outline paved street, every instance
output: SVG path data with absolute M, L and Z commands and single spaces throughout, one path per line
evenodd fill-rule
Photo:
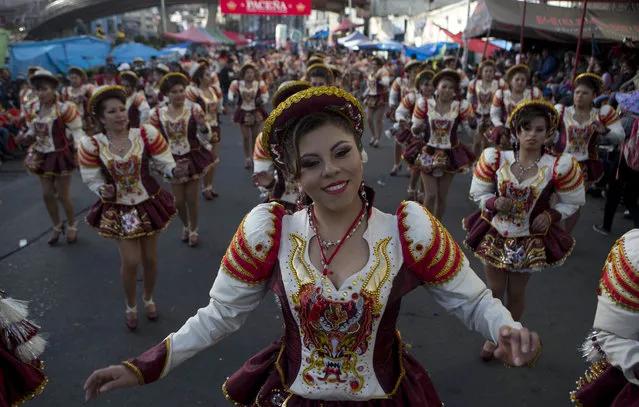
M 119 279 L 119 257 L 114 243 L 100 237 L 82 222 L 78 242 L 74 247 L 63 243 L 54 248 L 47 245 L 50 224 L 42 201 L 38 178 L 21 174 L 21 166 L 16 162 L 5 163 L 0 169 L 0 287 L 17 298 L 31 301 L 32 318 L 41 324 L 50 344 L 44 355 L 50 382 L 41 397 L 28 405 L 36 407 L 73 407 L 84 405 L 82 384 L 92 370 L 139 354 L 162 339 L 208 302 L 208 293 L 227 245 L 243 216 L 257 201 L 257 190 L 251 185 L 249 172 L 243 168 L 239 130 L 231 126 L 229 116 L 225 116 L 222 128 L 221 161 L 216 177 L 217 201 L 201 201 L 200 247 L 192 249 L 179 241 L 181 230 L 177 217 L 160 239 L 159 258 L 160 272 L 155 299 L 159 307 L 160 321 L 152 324 L 141 316 L 138 331 L 130 334 L 124 324 L 124 300 Z M 497 363 L 483 364 L 478 356 L 483 340 L 478 334 L 470 332 L 452 316 L 447 316 L 424 290 L 418 288 L 405 299 L 399 326 L 412 354 L 427 367 L 446 406 L 569 406 L 568 394 L 585 368 L 577 349 L 592 324 L 596 302 L 596 290 L 602 264 L 614 240 L 631 227 L 631 222 L 618 214 L 610 238 L 593 233 L 590 226 L 602 217 L 603 200 L 590 197 L 576 231 L 577 247 L 565 265 L 534 276 L 529 287 L 528 307 L 523 322 L 540 333 L 544 342 L 543 355 L 535 369 L 508 369 Z M 270 294 L 240 331 L 222 343 L 198 355 L 156 384 L 114 393 L 100 398 L 94 405 L 126 407 L 226 406 L 220 386 L 246 359 L 280 335 L 282 322 Z M 368 148 L 369 160 L 366 169 L 366 179 L 377 191 L 377 208 L 394 213 L 405 193 L 407 178 L 387 176 L 392 163 L 392 143 L 384 137 L 380 150 Z M 444 223 L 459 243 L 464 238 L 460 220 L 476 208 L 467 198 L 470 176 L 458 176 L 454 182 Z M 72 190 L 77 213 L 83 218 L 87 209 L 96 199 L 75 173 Z M 480 263 L 473 259 L 472 264 L 483 278 Z M 19 239 L 27 239 L 29 245 L 19 250 Z

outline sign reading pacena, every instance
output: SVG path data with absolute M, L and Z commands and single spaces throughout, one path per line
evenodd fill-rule
M 311 0 L 220 0 L 221 10 L 223 14 L 260 15 L 311 15 Z

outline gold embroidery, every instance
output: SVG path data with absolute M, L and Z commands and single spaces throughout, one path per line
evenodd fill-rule
M 305 285 L 310 283 L 314 284 L 315 280 L 312 272 L 309 266 L 304 259 L 304 255 L 306 248 L 306 242 L 300 235 L 293 233 L 290 234 L 290 239 L 294 246 L 289 257 L 289 267 L 297 283 L 298 289 Z

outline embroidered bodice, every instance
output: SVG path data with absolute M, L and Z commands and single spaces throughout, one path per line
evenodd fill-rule
M 576 212 L 579 207 L 585 204 L 585 195 L 582 172 L 576 160 L 570 154 L 564 154 L 557 156 L 550 154 L 544 154 L 537 164 L 538 172 L 533 176 L 520 182 L 512 173 L 512 166 L 515 161 L 514 151 L 500 151 L 494 148 L 486 148 L 483 153 L 475 169 L 470 191 L 471 198 L 477 202 L 481 209 L 494 210 L 494 201 L 499 197 L 506 197 L 513 201 L 512 212 L 505 214 L 497 211 L 490 224 L 504 237 L 516 237 L 529 236 L 531 223 L 539 212 L 536 208 L 540 206 L 546 209 L 550 209 L 551 192 L 555 192 L 560 200 L 552 207 L 564 218 L 569 216 Z
M 512 99 L 512 92 L 508 89 L 499 89 L 495 92 L 490 110 L 491 120 L 494 126 L 496 127 L 505 125 L 507 119 L 518 104 L 531 100 L 536 100 L 541 98 L 541 93 L 538 88 L 527 88 L 524 90 L 522 99 L 516 101 Z
M 148 383 L 158 379 L 199 351 L 219 341 L 240 326 L 250 311 L 258 306 L 268 287 L 277 294 L 286 321 L 283 351 L 291 363 L 276 367 L 290 391 L 308 399 L 359 401 L 389 397 L 402 377 L 402 372 L 388 367 L 389 358 L 401 359 L 395 328 L 402 296 L 423 284 L 444 308 L 452 311 L 468 326 L 491 338 L 497 338 L 500 325 L 520 327 L 469 267 L 468 261 L 457 244 L 441 224 L 420 205 L 411 202 L 402 204 L 394 216 L 372 209 L 364 236 L 370 251 L 368 262 L 361 270 L 347 279 L 338 289 L 317 270 L 310 260 L 308 250 L 313 234 L 305 210 L 287 216 L 282 206 L 274 203 L 258 205 L 242 222 L 223 259 L 211 292 L 211 302 L 177 332 L 141 356 L 125 363 L 138 374 L 141 383 Z
M 211 127 L 218 127 L 218 122 L 217 115 L 219 110 L 222 108 L 222 99 L 218 97 L 216 91 L 212 85 L 208 93 L 198 87 L 191 85 L 186 89 L 186 96 L 191 102 L 199 104 L 202 109 L 204 110 L 206 119 Z
M 78 111 L 80 117 L 84 118 L 87 113 L 85 110 L 87 108 L 87 104 L 95 89 L 95 87 L 91 84 L 83 84 L 79 87 L 66 86 L 62 90 L 61 94 L 61 98 L 64 102 L 69 101 L 73 103 Z
M 560 114 L 559 138 L 555 144 L 555 149 L 559 152 L 564 152 L 569 153 L 574 156 L 577 161 L 584 161 L 588 159 L 598 159 L 597 146 L 599 139 L 599 134 L 596 135 L 593 126 L 594 121 L 599 121 L 607 127 L 608 132 L 604 137 L 616 144 L 621 144 L 625 137 L 625 133 L 621 124 L 621 120 L 615 111 L 608 105 L 604 106 L 599 109 L 593 107 L 590 112 L 590 116 L 585 122 L 579 123 L 575 118 L 575 110 L 573 106 L 567 107 L 558 104 L 556 108 Z
M 407 78 L 400 77 L 395 79 L 392 84 L 390 89 L 389 98 L 389 107 L 398 106 L 401 100 L 410 92 L 414 92 L 415 88 L 410 84 Z
M 232 102 L 238 98 L 241 103 L 240 108 L 245 111 L 251 111 L 257 109 L 257 100 L 262 105 L 266 104 L 268 100 L 268 89 L 266 83 L 262 80 L 254 80 L 250 86 L 243 80 L 234 80 L 229 87 L 228 96 L 228 100 Z
M 373 73 L 369 73 L 367 76 L 367 88 L 368 96 L 376 96 L 385 94 L 389 91 L 390 81 L 390 74 L 384 67 Z
M 471 105 L 466 101 L 453 101 L 448 112 L 441 114 L 436 110 L 437 102 L 433 99 L 426 99 L 420 96 L 413 112 L 412 127 L 416 128 L 426 121 L 428 128 L 427 132 L 428 136 L 427 145 L 435 148 L 446 149 L 454 148 L 458 142 L 457 129 L 460 122 L 467 124 L 469 118 L 474 114 Z
M 83 180 L 93 192 L 100 196 L 100 187 L 106 184 L 113 184 L 116 188 L 116 203 L 124 205 L 133 205 L 138 204 L 148 199 L 157 192 L 159 186 L 149 174 L 149 160 L 153 160 L 157 168 L 168 177 L 171 177 L 175 164 L 167 143 L 155 128 L 144 124 L 141 129 L 131 128 L 128 135 L 131 145 L 130 149 L 122 156 L 114 154 L 109 148 L 109 140 L 106 135 L 102 133 L 82 139 L 78 153 L 78 157 Z
M 171 117 L 169 114 L 169 106 L 156 107 L 151 112 L 149 123 L 158 129 L 168 142 L 170 147 L 171 153 L 175 156 L 180 156 L 188 153 L 193 150 L 199 149 L 202 146 L 209 150 L 212 148 L 210 142 L 211 132 L 204 133 L 199 130 L 195 119 L 196 115 L 205 115 L 202 109 L 198 104 L 192 103 L 187 100 L 184 105 L 183 111 L 181 115 L 177 117 Z
M 493 79 L 491 83 L 486 88 L 484 81 L 481 79 L 475 79 L 469 82 L 466 99 L 472 104 L 475 111 L 478 115 L 485 115 L 490 114 L 490 110 L 494 95 L 499 89 L 503 89 L 506 87 L 503 79 Z
M 57 102 L 46 116 L 40 116 L 40 101 L 34 101 L 27 109 L 25 118 L 27 123 L 28 129 L 26 136 L 35 138 L 34 147 L 36 151 L 43 153 L 49 153 L 57 151 L 62 151 L 69 148 L 69 144 L 73 144 L 78 143 L 85 134 L 82 128 L 82 120 L 74 105 L 66 102 Z
M 25 117 L 29 106 L 33 103 L 38 100 L 37 94 L 32 88 L 28 87 L 21 90 L 19 94 L 21 113 L 21 117 Z

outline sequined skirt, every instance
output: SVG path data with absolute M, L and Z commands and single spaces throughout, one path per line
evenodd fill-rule
M 35 360 L 29 363 L 24 363 L 18 359 L 6 348 L 4 344 L 0 340 L 0 407 L 10 407 L 19 405 L 34 398 L 41 393 L 48 382 L 48 380 L 43 370 L 43 365 L 41 361 Z
M 419 164 L 418 159 L 425 144 L 425 143 L 422 139 L 418 139 L 414 138 L 413 140 L 408 143 L 401 157 L 407 162 L 411 169 L 419 169 L 418 164 Z
M 370 95 L 366 96 L 364 103 L 367 108 L 372 109 L 376 109 L 384 107 L 387 103 L 388 99 L 388 93 L 380 93 L 382 94 L 374 95 Z
M 539 271 L 552 266 L 561 265 L 574 249 L 575 240 L 557 223 L 552 223 L 546 234 L 512 238 L 503 236 L 489 223 L 493 215 L 488 211 L 477 211 L 462 221 L 462 226 L 467 231 L 467 236 L 464 242 L 465 246 L 474 252 L 475 256 L 485 264 L 503 271 L 528 272 Z
M 570 398 L 573 403 L 580 407 L 639 407 L 639 387 L 627 381 L 622 372 L 605 361 L 601 361 L 593 364 L 587 370 L 582 378 L 577 382 L 578 386 L 577 390 L 570 394 Z
M 75 151 L 72 149 L 62 149 L 59 151 L 44 153 L 37 151 L 32 144 L 29 148 L 24 161 L 24 165 L 29 173 L 43 177 L 53 177 L 70 175 L 78 166 Z
M 299 361 L 288 361 L 281 340 L 272 344 L 248 360 L 243 367 L 226 380 L 223 386 L 223 392 L 228 401 L 235 405 L 274 407 L 378 407 L 438 407 L 443 406 L 428 374 L 418 362 L 404 351 L 400 352 L 404 374 L 390 397 L 382 399 L 373 399 L 365 401 L 329 401 L 305 398 L 292 393 L 285 384 L 286 379 L 283 375 L 288 362 L 299 365 Z
M 460 141 L 456 146 L 450 149 L 440 149 L 428 146 L 423 147 L 422 151 L 416 163 L 421 169 L 423 173 L 435 176 L 444 173 L 453 174 L 467 171 L 473 164 L 476 160 L 476 156 L 473 151 Z
M 216 158 L 213 152 L 207 150 L 203 147 L 192 150 L 186 154 L 182 155 L 174 155 L 173 157 L 176 162 L 185 159 L 189 162 L 187 175 L 185 177 L 177 179 L 169 178 L 165 178 L 166 183 L 179 184 L 198 179 L 206 174 L 213 165 Z
M 106 238 L 123 239 L 133 239 L 153 235 L 163 231 L 169 224 L 171 219 L 177 212 L 175 207 L 173 194 L 161 189 L 157 193 L 148 199 L 136 205 L 127 205 L 98 201 L 91 207 L 85 219 L 88 225 L 97 230 L 98 234 Z

